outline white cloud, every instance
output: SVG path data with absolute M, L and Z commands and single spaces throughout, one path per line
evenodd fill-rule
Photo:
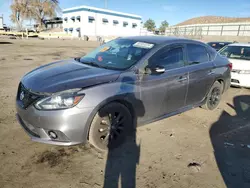
M 163 5 L 162 7 L 164 11 L 172 12 L 177 11 L 177 7 L 176 6 L 168 5 Z

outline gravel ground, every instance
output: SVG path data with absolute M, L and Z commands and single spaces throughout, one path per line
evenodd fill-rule
M 132 135 L 127 143 L 112 152 L 106 153 L 100 153 L 87 144 L 71 147 L 60 147 L 32 142 L 15 120 L 15 95 L 20 78 L 26 73 L 38 66 L 54 61 L 83 55 L 98 44 L 94 42 L 63 40 L 12 40 L 0 38 L 0 147 L 0 188 L 7 188 L 13 187 L 18 188 L 34 187 L 73 188 L 97 188 L 101 187 L 110 188 L 118 186 L 124 188 L 137 187 L 141 188 L 206 187 L 250 187 L 250 164 L 249 160 L 250 146 L 249 128 L 250 124 L 250 90 L 235 88 L 230 88 L 224 95 L 219 108 L 214 111 L 206 111 L 200 108 L 137 128 L 136 135 Z

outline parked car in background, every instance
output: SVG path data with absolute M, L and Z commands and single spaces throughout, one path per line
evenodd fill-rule
M 232 79 L 231 80 L 231 85 L 236 86 L 245 87 L 250 88 L 250 44 L 246 44 L 236 43 L 235 44 L 231 44 L 225 47 L 219 51 L 220 54 L 227 57 L 231 63 L 232 63 L 233 67 L 231 75 Z
M 223 48 L 223 47 L 227 45 L 232 44 L 232 42 L 208 42 L 207 44 L 213 48 L 217 51 L 218 51 Z
M 213 110 L 218 106 L 222 95 L 230 86 L 230 78 L 231 66 L 227 58 L 218 55 L 216 51 L 206 44 L 192 40 L 159 36 L 141 36 L 139 37 L 126 37 L 113 40 L 99 47 L 81 58 L 61 61 L 42 66 L 25 75 L 19 85 L 16 100 L 17 118 L 21 125 L 34 141 L 60 145 L 71 145 L 89 142 L 101 150 L 116 147 L 123 142 L 127 134 L 134 129 L 134 125 L 140 125 L 174 115 L 201 105 L 204 109 Z

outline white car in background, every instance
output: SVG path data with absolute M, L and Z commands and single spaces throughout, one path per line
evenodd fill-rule
M 250 88 L 250 44 L 248 44 L 234 43 L 227 46 L 226 46 L 219 51 L 220 54 L 227 57 L 232 64 L 231 81 L 231 85 L 235 86 L 242 87 Z

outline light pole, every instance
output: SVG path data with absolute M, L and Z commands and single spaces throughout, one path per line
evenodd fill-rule
M 105 9 L 107 9 L 108 3 L 107 1 L 109 0 L 104 0 L 105 2 Z

